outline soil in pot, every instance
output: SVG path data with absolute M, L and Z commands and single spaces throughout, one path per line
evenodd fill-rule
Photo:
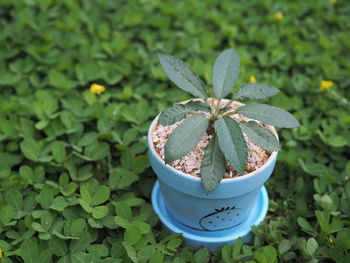
M 183 157 L 169 164 L 171 165 L 174 169 L 193 176 L 200 177 L 200 169 L 202 160 L 203 160 L 205 148 L 211 138 L 211 135 L 205 134 L 201 139 L 197 146 L 193 150 Z M 244 134 L 244 137 L 247 143 L 248 149 L 248 160 L 244 174 L 247 174 L 256 170 L 263 166 L 272 153 L 256 145 Z M 164 147 L 168 138 L 176 127 L 178 127 L 182 122 L 183 120 L 169 126 L 156 125 L 157 126 L 153 133 L 153 139 L 154 148 L 160 157 L 164 160 Z M 226 168 L 225 178 L 230 178 L 240 176 L 242 175 L 235 170 L 229 163 Z M 238 121 L 254 121 L 265 127 L 269 127 L 270 126 L 258 121 L 250 119 L 239 114 L 235 114 L 230 116 Z M 243 105 L 234 101 L 230 106 L 235 109 Z

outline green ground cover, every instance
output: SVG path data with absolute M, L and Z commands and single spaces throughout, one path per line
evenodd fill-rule
M 48 263 L 119 262 L 294 262 L 350 262 L 350 91 L 350 2 L 345 0 L 273 1 L 266 0 L 240 1 L 192 0 L 185 1 L 135 0 L 126 1 L 90 0 L 70 1 L 34 0 L 0 0 L 0 262 Z M 219 52 L 230 47 L 235 48 L 241 59 L 241 72 L 237 87 L 255 77 L 258 82 L 271 84 L 283 91 L 267 102 L 292 112 L 302 124 L 298 129 L 280 131 L 282 149 L 273 175 L 267 184 L 270 200 L 268 216 L 262 225 L 254 229 L 256 235 L 251 244 L 226 246 L 218 253 L 210 253 L 204 248 L 198 251 L 181 247 L 181 236 L 169 236 L 162 232 L 159 222 L 150 205 L 150 192 L 156 177 L 149 166 L 146 150 L 146 133 L 151 120 L 157 113 L 174 103 L 189 97 L 171 84 L 159 65 L 156 52 L 171 54 L 186 61 L 209 84 L 213 62 Z M 89 90 L 91 83 L 103 84 L 107 89 L 100 94 L 92 94 Z

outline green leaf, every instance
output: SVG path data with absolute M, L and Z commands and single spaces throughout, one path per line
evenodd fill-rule
M 82 251 L 86 249 L 92 241 L 92 239 L 89 233 L 87 232 L 82 232 L 77 235 L 77 236 L 79 239 L 72 240 L 70 246 L 70 251 L 73 252 L 78 251 Z
M 221 249 L 221 256 L 224 262 L 229 262 L 229 261 L 232 257 L 231 258 L 232 250 L 232 246 L 226 245 L 228 244 L 224 244 L 222 248 Z
M 52 260 L 52 253 L 50 249 L 48 248 L 44 249 L 43 248 L 40 252 L 39 259 L 38 257 L 38 262 L 36 263 L 44 263 L 51 262 Z
M 12 206 L 8 205 L 4 205 L 6 206 L 2 206 L 0 210 L 0 220 L 4 226 L 5 225 L 8 224 L 12 219 L 15 215 L 15 212 Z
M 38 161 L 40 150 L 40 148 L 37 142 L 33 139 L 28 137 L 29 138 L 25 138 L 20 144 L 20 147 L 23 154 L 29 159 L 34 161 Z
M 62 73 L 58 71 L 55 70 L 51 70 L 53 71 L 50 71 L 48 76 L 49 84 L 56 88 L 65 89 L 69 89 L 73 87 L 76 83 L 73 81 L 69 79 Z
M 132 211 L 130 206 L 125 203 L 127 202 L 119 201 L 118 202 L 114 202 L 115 208 L 116 208 L 116 212 L 117 216 L 121 216 L 122 217 L 130 222 L 132 219 Z
M 149 261 L 149 263 L 163 263 L 164 261 L 164 255 L 161 251 L 157 250 L 155 252 Z
M 330 230 L 329 222 L 330 218 L 330 213 L 327 211 L 320 211 L 316 210 L 315 213 L 316 217 L 321 229 L 325 234 L 329 234 Z
M 222 52 L 217 58 L 214 65 L 213 72 L 213 86 L 214 92 L 217 97 L 222 98 L 226 97 L 230 92 L 233 87 L 233 85 L 237 79 L 239 74 L 240 62 L 238 54 L 233 49 L 229 49 Z
M 22 210 L 23 208 L 23 197 L 19 191 L 13 188 L 11 188 L 5 192 L 5 199 L 8 205 L 12 206 L 15 210 Z
M 194 262 L 197 263 L 205 263 L 209 262 L 210 258 L 210 256 L 207 249 L 205 248 L 201 248 L 201 249 L 197 251 L 194 255 Z
M 78 252 L 71 253 L 69 256 L 71 263 L 85 263 L 87 262 L 88 254 L 85 253 L 80 251 L 76 251 Z
M 280 254 L 283 254 L 290 250 L 291 246 L 292 246 L 292 242 L 291 241 L 287 239 L 283 239 L 282 242 L 279 243 L 278 250 Z
M 122 189 L 126 188 L 139 179 L 139 177 L 132 172 L 129 171 L 129 170 L 122 168 L 115 168 L 110 170 L 110 174 L 109 179 L 108 181 L 111 188 Z
M 198 114 L 190 117 L 185 120 L 181 125 L 177 127 L 169 137 L 166 143 L 165 148 L 165 163 L 169 163 L 182 157 L 191 151 L 199 142 L 201 138 L 205 133 L 208 127 L 209 121 L 202 115 Z
M 48 209 L 51 205 L 52 204 L 54 199 L 54 195 L 52 191 L 48 188 L 46 187 L 41 190 L 39 195 L 36 196 L 36 199 L 44 209 Z
M 350 248 L 350 230 L 348 229 L 341 231 L 337 233 L 336 242 L 337 246 L 343 249 L 349 250 Z
M 318 245 L 317 241 L 313 238 L 309 238 L 307 242 L 306 241 L 306 246 L 305 246 L 307 254 L 311 256 L 313 255 L 318 247 Z
M 86 227 L 86 223 L 84 219 L 80 218 L 76 219 L 71 223 L 69 230 L 70 235 L 72 235 L 74 236 L 83 231 Z
M 60 196 L 59 196 L 55 198 L 54 199 L 50 207 L 51 209 L 61 212 L 67 207 L 70 206 L 70 202 L 69 204 L 64 197 Z
M 108 144 L 104 142 L 102 143 L 97 143 L 90 145 L 85 148 L 85 155 L 93 160 L 100 160 L 106 157 L 109 153 L 109 144 Z
M 80 188 L 80 192 L 81 198 L 89 204 L 93 203 L 92 202 L 92 197 L 89 191 L 89 189 L 88 184 L 84 183 L 86 184 L 81 184 Z
M 241 129 L 249 138 L 253 143 L 269 151 L 277 151 L 280 149 L 278 140 L 277 139 L 270 130 L 261 126 L 257 123 L 254 121 L 250 121 L 248 122 L 240 122 L 239 125 Z
M 185 104 L 185 106 L 186 108 L 191 110 L 193 111 L 197 111 L 210 112 L 211 110 L 210 106 L 205 103 L 198 101 L 191 101 Z
M 88 202 L 84 199 L 78 199 L 78 201 L 81 206 L 86 212 L 90 213 L 92 212 L 92 208 Z
M 103 203 L 108 200 L 108 199 L 110 195 L 110 190 L 109 188 L 105 186 L 100 186 L 97 191 L 93 194 L 92 199 L 92 204 L 94 205 L 98 205 Z
M 130 244 L 131 245 L 133 245 L 137 243 L 140 239 L 142 235 L 141 236 L 141 232 L 138 227 L 132 226 L 130 227 L 128 227 L 124 233 L 124 240 Z
M 32 184 L 34 180 L 34 175 L 33 171 L 29 166 L 23 165 L 22 165 L 19 170 L 19 174 L 24 183 L 28 184 Z
M 133 263 L 137 263 L 139 262 L 137 256 L 135 249 L 127 242 L 125 241 L 123 241 L 122 244 L 126 251 L 129 258 Z
M 232 257 L 234 258 L 238 256 L 239 255 L 242 248 L 243 243 L 243 239 L 241 238 L 239 238 L 234 244 L 232 248 Z
M 186 65 L 183 61 L 172 56 L 167 55 L 159 53 L 158 55 L 161 65 L 171 81 L 172 81 L 181 89 L 185 91 L 190 93 L 196 97 L 205 99 L 207 97 L 205 91 L 199 78 L 191 69 L 190 67 Z
M 248 83 L 239 88 L 237 92 L 234 96 L 235 99 L 263 99 L 276 95 L 279 91 L 279 90 L 271 86 L 265 84 L 253 83 Z
M 66 255 L 68 251 L 68 247 L 67 246 L 66 241 L 63 240 L 56 237 L 52 237 L 49 242 L 49 247 L 54 255 L 62 257 L 62 256 Z
M 243 174 L 245 170 L 246 162 L 247 164 L 248 153 L 247 146 L 242 133 L 237 122 L 230 117 L 226 116 L 218 119 L 215 123 L 215 130 L 218 136 L 219 145 L 226 159 L 228 159 L 233 167 L 240 173 Z
M 104 217 L 108 214 L 108 207 L 106 206 L 97 206 L 92 209 L 92 216 L 97 219 L 100 219 Z
M 72 182 L 69 183 L 65 185 L 64 186 L 62 190 L 61 188 L 61 193 L 65 196 L 69 196 L 73 194 L 76 190 L 78 186 L 76 183 Z
M 272 125 L 276 127 L 289 128 L 294 128 L 300 126 L 300 123 L 295 119 L 293 115 L 283 109 L 271 106 L 264 104 L 249 104 L 238 108 L 235 112 L 243 115 L 249 118 L 263 122 Z
M 65 160 L 66 154 L 66 152 L 65 143 L 61 141 L 54 141 L 51 145 L 51 150 L 55 161 L 59 163 L 61 163 Z
M 38 261 L 38 249 L 37 240 L 33 238 L 25 240 L 23 243 L 22 243 L 19 251 L 19 255 L 21 256 L 25 263 L 37 263 Z
M 219 146 L 218 138 L 214 135 L 205 149 L 204 156 L 201 166 L 201 179 L 204 187 L 207 193 L 208 194 L 214 190 L 220 182 L 224 175 L 226 168 L 226 163 L 225 158 Z
M 277 251 L 274 247 L 270 246 L 267 246 L 262 249 L 262 251 L 264 256 L 267 262 L 268 263 L 277 263 Z
M 305 219 L 301 217 L 298 217 L 297 220 L 297 222 L 302 229 L 302 230 L 311 235 L 316 235 L 317 233 L 316 231 L 310 223 Z
M 192 112 L 192 110 L 187 108 L 185 105 L 181 104 L 175 104 L 169 107 L 160 114 L 159 119 L 159 124 L 165 126 L 171 125 L 183 119 L 187 116 Z
M 46 232 L 46 231 L 41 224 L 37 223 L 38 222 L 33 222 L 31 225 L 31 226 L 35 231 L 40 232 Z
M 156 251 L 154 246 L 152 245 L 148 245 L 140 249 L 137 253 L 137 257 L 140 261 L 141 262 L 146 262 L 152 257 L 155 252 Z

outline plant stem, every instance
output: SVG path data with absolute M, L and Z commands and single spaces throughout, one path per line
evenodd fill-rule
M 220 110 L 221 102 L 221 98 L 219 98 L 217 102 L 215 113 L 215 117 L 219 114 Z

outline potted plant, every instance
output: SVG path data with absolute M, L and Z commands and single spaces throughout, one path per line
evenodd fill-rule
M 160 63 L 169 78 L 181 89 L 193 95 L 196 99 L 191 100 L 172 105 L 155 118 L 150 127 L 148 135 L 149 153 L 151 165 L 158 178 L 162 201 L 170 216 L 184 226 L 200 231 L 220 231 L 231 228 L 245 221 L 250 214 L 264 183 L 272 173 L 279 148 L 279 143 L 277 133 L 274 127 L 285 128 L 293 128 L 299 126 L 299 122 L 288 112 L 282 109 L 264 104 L 243 104 L 235 101 L 246 99 L 264 99 L 272 96 L 280 91 L 266 84 L 251 83 L 244 85 L 237 90 L 230 99 L 226 99 L 231 93 L 234 84 L 239 74 L 239 57 L 233 49 L 229 49 L 222 52 L 216 59 L 213 70 L 213 84 L 212 93 L 208 93 L 199 77 L 182 61 L 169 55 L 159 54 Z M 265 158 L 259 167 L 249 167 L 249 160 L 252 151 L 258 151 L 265 153 Z M 189 161 L 190 165 L 197 166 L 196 174 L 187 173 L 187 168 L 178 164 L 181 158 Z M 160 139 L 155 137 L 159 130 L 166 133 L 165 142 L 159 142 Z M 198 155 L 193 154 L 194 147 Z M 196 160 L 191 162 L 190 157 Z

